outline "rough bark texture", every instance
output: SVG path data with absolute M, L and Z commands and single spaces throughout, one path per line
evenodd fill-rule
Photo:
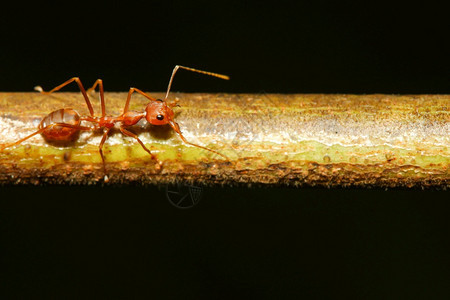
M 181 107 L 175 108 L 177 121 L 189 141 L 212 148 L 229 157 L 230 162 L 213 153 L 184 144 L 170 128 L 151 126 L 143 122 L 132 128 L 164 164 L 161 170 L 157 170 L 151 158 L 134 140 L 124 137 L 118 132 L 113 133 L 107 141 L 104 148 L 110 180 L 107 184 L 162 184 L 178 182 L 213 185 L 265 185 L 345 187 L 413 187 L 446 189 L 450 184 L 450 95 L 332 95 L 312 94 L 308 95 L 254 94 L 174 94 L 171 99 L 177 98 Z M 39 134 L 19 145 L 0 152 L 0 184 L 103 184 L 104 175 L 98 149 L 101 133 L 82 133 L 78 140 L 69 145 L 50 145 Z M 72 107 L 84 116 L 88 112 L 80 93 L 56 93 L 48 96 L 37 93 L 0 93 L 0 143 L 11 143 L 33 132 L 42 118 L 55 109 Z M 125 103 L 126 93 L 106 93 L 107 114 L 119 116 Z M 129 109 L 143 111 L 148 100 L 134 95 Z M 93 103 L 96 113 L 100 111 L 97 103 Z M 162 97 L 162 93 L 152 93 L 153 96 Z

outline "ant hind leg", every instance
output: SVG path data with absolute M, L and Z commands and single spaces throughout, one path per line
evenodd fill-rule
M 46 130 L 52 127 L 57 126 L 72 128 L 79 130 L 83 130 L 87 131 L 92 130 L 92 128 L 84 126 L 80 126 L 72 125 L 64 123 L 53 123 L 36 131 L 29 135 L 13 143 L 11 143 L 5 144 L 0 146 L 0 151 L 3 151 L 4 149 L 18 145 L 34 136 L 42 133 Z
M 48 95 L 54 92 L 59 90 L 69 84 L 75 81 L 77 84 L 84 98 L 89 110 L 91 116 L 94 117 L 94 111 L 92 105 L 86 92 L 82 84 L 80 79 L 78 77 L 74 77 L 57 86 L 51 90 L 49 91 L 44 91 L 41 86 L 36 86 L 34 89 L 39 92 L 43 94 Z
M 3 151 L 4 149 L 18 145 L 32 137 L 36 135 L 41 133 L 51 125 L 50 125 L 46 127 L 38 130 L 31 134 L 13 143 L 11 143 L 5 144 L 0 146 L 0 151 Z
M 107 176 L 106 169 L 106 165 L 104 156 L 103 151 L 103 146 L 107 138 L 110 131 L 110 129 L 106 129 L 104 132 L 102 139 L 99 145 L 99 151 L 102 161 L 103 165 L 104 177 L 104 181 L 107 182 L 109 181 L 109 177 Z

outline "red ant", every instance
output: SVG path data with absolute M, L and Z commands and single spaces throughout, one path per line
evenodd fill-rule
M 74 77 L 49 91 L 45 92 L 40 86 L 35 87 L 35 90 L 47 95 L 59 90 L 72 82 L 76 82 L 86 102 L 90 115 L 88 116 L 80 116 L 78 112 L 70 108 L 66 108 L 55 110 L 44 117 L 38 126 L 37 131 L 13 143 L 7 144 L 0 147 L 0 151 L 8 147 L 15 146 L 40 133 L 49 142 L 71 142 L 76 138 L 80 131 L 92 131 L 103 129 L 103 135 L 99 147 L 99 152 L 102 159 L 105 176 L 105 181 L 109 181 L 106 172 L 105 160 L 102 148 L 112 128 L 117 126 L 124 135 L 134 138 L 151 157 L 156 163 L 157 168 L 160 169 L 162 164 L 156 157 L 144 144 L 137 135 L 125 129 L 136 124 L 145 117 L 148 123 L 155 125 L 165 125 L 169 124 L 185 143 L 197 147 L 210 151 L 229 160 L 226 156 L 214 150 L 187 141 L 180 131 L 180 127 L 174 120 L 174 114 L 173 107 L 177 106 L 176 102 L 167 103 L 166 101 L 169 95 L 173 79 L 178 69 L 182 69 L 228 80 L 228 76 L 187 67 L 176 65 L 173 70 L 164 99 L 157 99 L 134 87 L 129 90 L 123 113 L 117 117 L 107 116 L 105 110 L 105 104 L 103 84 L 102 80 L 98 79 L 88 91 L 94 90 L 98 85 L 100 96 L 102 113 L 100 117 L 96 117 L 87 93 L 78 77 Z M 130 98 L 135 91 L 150 100 L 150 102 L 143 112 L 131 111 L 129 109 Z M 80 125 L 83 120 L 94 124 L 92 127 L 84 126 Z

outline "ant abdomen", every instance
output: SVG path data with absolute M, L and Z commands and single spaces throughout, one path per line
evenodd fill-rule
M 81 121 L 80 116 L 75 110 L 68 108 L 56 110 L 50 113 L 45 117 L 41 121 L 38 128 L 43 130 L 42 134 L 46 140 L 51 141 L 72 141 L 80 131 L 76 126 L 80 126 Z M 73 127 L 67 127 L 60 125 L 50 126 L 57 123 L 60 124 L 66 124 Z

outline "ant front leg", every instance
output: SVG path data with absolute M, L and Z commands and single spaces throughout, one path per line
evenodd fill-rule
M 120 127 L 120 131 L 125 135 L 133 138 L 137 140 L 144 150 L 150 154 L 152 159 L 155 160 L 157 170 L 160 170 L 162 165 L 162 162 L 158 160 L 156 156 L 153 154 L 151 152 L 144 144 L 139 138 L 137 135 L 129 131 L 122 127 Z
M 157 101 L 157 99 L 136 88 L 132 87 L 131 87 L 128 93 L 127 99 L 125 105 L 123 112 L 124 115 L 127 111 L 128 112 L 130 100 L 133 93 L 136 92 L 142 95 L 148 99 L 152 101 Z
M 94 117 L 94 111 L 92 105 L 86 92 L 82 84 L 80 79 L 77 77 L 73 77 L 60 85 L 47 92 L 43 90 L 41 86 L 37 86 L 33 89 L 40 92 L 43 94 L 47 95 L 59 90 L 69 84 L 75 81 L 78 85 L 87 105 L 91 116 Z
M 178 123 L 177 123 L 173 121 L 168 122 L 173 129 L 173 130 L 178 133 L 178 134 L 184 143 L 203 149 L 214 153 L 224 158 L 228 161 L 230 161 L 230 159 L 226 156 L 216 151 L 209 148 L 192 143 L 186 140 L 186 139 L 182 134 L 180 129 Z

